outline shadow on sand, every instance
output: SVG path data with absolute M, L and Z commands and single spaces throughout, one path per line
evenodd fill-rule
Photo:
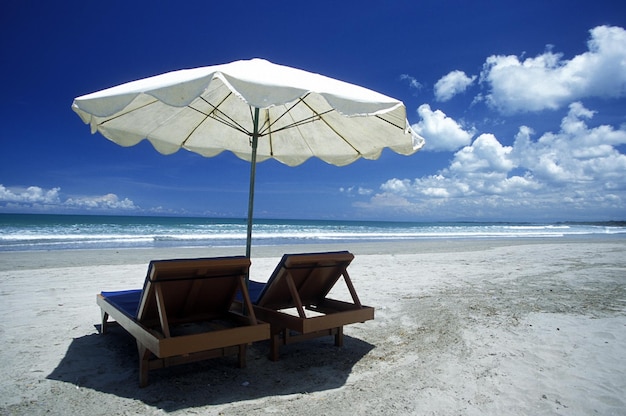
M 73 340 L 65 356 L 56 368 L 47 378 L 74 384 L 79 387 L 142 401 L 146 404 L 168 411 L 218 404 L 223 404 L 279 395 L 286 395 L 335 389 L 344 385 L 355 364 L 373 349 L 373 345 L 345 335 L 343 348 L 334 347 L 332 336 L 281 347 L 281 360 L 274 362 L 268 360 L 269 342 L 256 343 L 248 349 L 246 369 L 237 368 L 236 356 L 215 359 L 158 370 L 150 371 L 150 384 L 145 388 L 138 388 L 138 359 L 135 341 L 122 328 L 113 328 L 105 335 L 94 333 Z

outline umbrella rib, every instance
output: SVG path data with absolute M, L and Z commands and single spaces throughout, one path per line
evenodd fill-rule
M 198 97 L 213 109 L 207 113 L 191 106 L 191 105 L 188 106 L 189 108 L 202 114 L 209 118 L 209 117 L 227 126 L 232 128 L 245 134 L 252 134 L 241 125 L 225 113 L 220 110 L 219 108 L 226 100 L 232 93 L 229 93 L 219 104 L 215 105 L 206 100 L 204 97 Z
M 285 110 L 280 116 L 276 118 L 273 122 L 269 123 L 269 118 L 264 124 L 264 128 L 260 134 L 262 136 L 282 131 L 287 129 L 296 127 L 313 122 L 320 120 L 322 116 L 333 111 L 333 109 L 328 110 L 322 113 L 318 113 L 313 110 L 310 106 L 308 106 L 304 100 L 308 94 L 301 98 L 290 107 Z M 309 117 L 293 122 L 280 128 L 275 130 L 271 130 L 271 127 L 279 121 L 283 117 L 289 113 L 294 108 L 300 103 L 304 103 L 313 113 L 313 115 Z
M 278 117 L 273 121 L 275 122 L 270 123 L 265 127 L 265 124 L 269 122 L 269 116 L 268 119 L 264 124 L 264 129 L 262 134 L 265 134 L 266 131 L 271 130 L 272 125 L 279 121 L 280 119 L 288 113 L 299 104 L 299 103 L 302 99 L 298 100 L 300 101 L 295 102 L 292 106 L 288 108 Z M 279 131 L 289 127 L 288 125 L 287 127 L 276 130 L 274 131 Z
M 274 156 L 273 139 L 272 135 L 273 131 L 272 132 L 271 128 L 273 124 L 270 119 L 270 111 L 265 111 L 266 119 L 263 124 L 264 126 L 267 125 L 267 133 L 268 139 L 267 137 L 268 142 L 270 155 L 273 157 Z
M 361 155 L 361 152 L 351 144 L 349 140 L 348 140 L 342 135 L 321 116 L 328 113 L 333 110 L 329 110 L 331 111 L 326 111 L 320 114 L 319 115 L 319 119 L 351 148 L 358 154 Z M 303 102 L 314 114 L 318 114 L 309 104 L 304 101 Z
M 404 127 L 402 127 L 390 121 L 383 118 L 378 115 L 375 116 L 375 117 L 395 127 L 400 129 L 404 129 Z
M 314 122 L 320 120 L 322 115 L 324 115 L 333 111 L 328 109 L 328 111 L 294 122 L 290 124 L 269 132 L 268 131 L 271 126 L 267 127 L 260 136 L 263 136 L 272 133 L 278 132 L 303 125 Z
M 131 113 L 149 106 L 153 104 L 159 100 L 155 99 L 154 100 L 141 106 L 128 111 L 119 113 L 114 116 L 107 119 L 97 124 L 102 125 L 103 125 L 111 121 Z

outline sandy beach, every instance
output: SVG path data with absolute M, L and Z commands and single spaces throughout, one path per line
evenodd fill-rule
M 477 240 L 445 240 L 328 246 L 257 247 L 253 249 L 252 279 L 266 281 L 283 253 L 348 249 L 357 256 L 348 270 L 363 303 L 377 308 L 375 320 L 346 327 L 344 348 L 334 347 L 331 337 L 283 347 L 278 363 L 267 360 L 268 344 L 263 341 L 249 348 L 247 368 L 238 369 L 232 357 L 150 372 L 150 386 L 139 389 L 135 341 L 119 328 L 101 336 L 96 329 L 101 315 L 94 298 L 99 291 L 141 288 L 149 259 L 204 257 L 241 254 L 240 249 L 102 250 L 0 253 L 0 415 L 157 415 L 161 414 L 244 415 L 272 414 L 353 415 L 404 414 L 429 415 L 527 415 L 550 414 L 577 415 L 624 415 L 626 400 L 626 238 L 620 237 Z M 336 288 L 335 297 L 347 297 L 344 287 Z

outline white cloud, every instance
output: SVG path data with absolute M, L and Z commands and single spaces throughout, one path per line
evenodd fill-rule
M 410 195 L 411 191 L 411 181 L 408 179 L 401 180 L 396 178 L 393 178 L 384 183 L 381 187 L 384 191 L 397 195 L 403 196 Z
M 127 198 L 125 198 L 120 200 L 118 196 L 114 194 L 107 194 L 100 196 L 86 196 L 70 198 L 67 199 L 64 204 L 69 207 L 74 207 L 87 209 L 124 210 L 133 210 L 137 208 L 133 202 Z
M 573 101 L 586 97 L 626 97 L 626 30 L 620 27 L 598 26 L 590 31 L 590 39 L 588 43 L 588 51 L 576 56 L 570 60 L 563 59 L 563 54 L 552 52 L 551 47 L 539 56 L 522 60 L 514 55 L 505 56 L 495 55 L 488 57 L 481 74 L 480 82 L 486 84 L 490 90 L 485 98 L 490 105 L 505 113 L 557 109 Z
M 611 127 L 605 125 L 589 129 L 584 120 L 593 118 L 593 113 L 577 102 L 570 105 L 568 115 L 562 119 L 560 134 L 546 133 L 535 142 L 531 140 L 532 130 L 523 126 L 516 137 L 514 147 L 514 156 L 518 162 L 544 181 L 554 184 L 569 183 L 583 184 L 591 182 L 598 183 L 616 179 L 626 185 L 624 178 L 626 171 L 626 155 L 621 154 L 614 146 L 626 143 L 626 130 L 615 130 Z
M 46 190 L 36 186 L 31 186 L 27 188 L 18 188 L 18 187 L 10 189 L 0 184 L 0 203 L 5 202 L 5 203 L 32 204 L 60 204 L 59 194 L 60 188 L 54 188 Z
M 475 140 L 471 146 L 466 146 L 455 154 L 455 158 L 450 167 L 450 171 L 463 172 L 491 171 L 498 172 L 507 172 L 515 167 L 510 157 L 512 148 L 507 146 L 502 146 L 493 134 L 482 134 Z
M 421 83 L 417 81 L 417 79 L 407 74 L 402 74 L 399 79 L 403 80 L 408 81 L 410 87 L 417 90 L 421 90 L 422 86 L 422 84 Z
M 475 80 L 478 77 L 474 76 L 470 77 L 465 74 L 465 72 L 459 70 L 455 70 L 447 74 L 437 81 L 434 87 L 435 99 L 442 102 L 450 100 L 454 96 L 465 91 Z
M 350 196 L 356 195 L 365 196 L 370 195 L 374 193 L 374 190 L 368 188 L 360 187 L 350 187 L 346 188 L 340 187 L 339 191 L 346 194 Z
M 626 127 L 618 129 L 605 125 L 590 128 L 587 123 L 595 114 L 579 103 L 573 103 L 562 120 L 559 132 L 546 132 L 534 141 L 532 128 L 522 126 L 516 136 L 513 146 L 503 146 L 493 134 L 483 134 L 457 152 L 449 166 L 434 175 L 413 179 L 391 179 L 381 185 L 380 191 L 366 203 L 358 205 L 373 210 L 393 210 L 413 216 L 418 215 L 446 219 L 471 218 L 536 218 L 562 219 L 575 216 L 586 210 L 600 208 L 623 215 L 626 204 L 626 156 L 618 151 L 615 146 L 626 144 Z
M 411 126 L 415 131 L 426 139 L 426 144 L 423 150 L 440 151 L 452 151 L 469 144 L 474 133 L 472 130 L 468 131 L 463 128 L 460 124 L 440 110 L 432 111 L 428 104 L 424 104 L 419 107 L 417 111 L 422 120 L 416 124 Z
M 139 209 L 129 198 L 120 199 L 116 194 L 110 194 L 99 196 L 85 196 L 71 197 L 64 200 L 61 199 L 60 190 L 58 187 L 47 190 L 37 186 L 32 186 L 25 188 L 13 187 L 15 188 L 8 188 L 0 184 L 0 209 L 5 208 L 25 210 L 32 209 L 39 210 L 43 209 L 50 210 L 76 209 L 83 210 L 96 210 L 115 211 L 120 210 L 127 211 Z

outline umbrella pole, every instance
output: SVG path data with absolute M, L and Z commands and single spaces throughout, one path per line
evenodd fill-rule
M 246 255 L 247 259 L 251 257 L 251 244 L 252 236 L 253 214 L 255 182 L 256 170 L 256 163 L 258 139 L 259 112 L 259 108 L 255 108 L 253 121 L 254 125 L 251 141 L 252 150 L 251 157 L 250 184 L 249 195 L 247 226 Z M 246 282 L 247 284 L 250 276 L 246 276 Z

